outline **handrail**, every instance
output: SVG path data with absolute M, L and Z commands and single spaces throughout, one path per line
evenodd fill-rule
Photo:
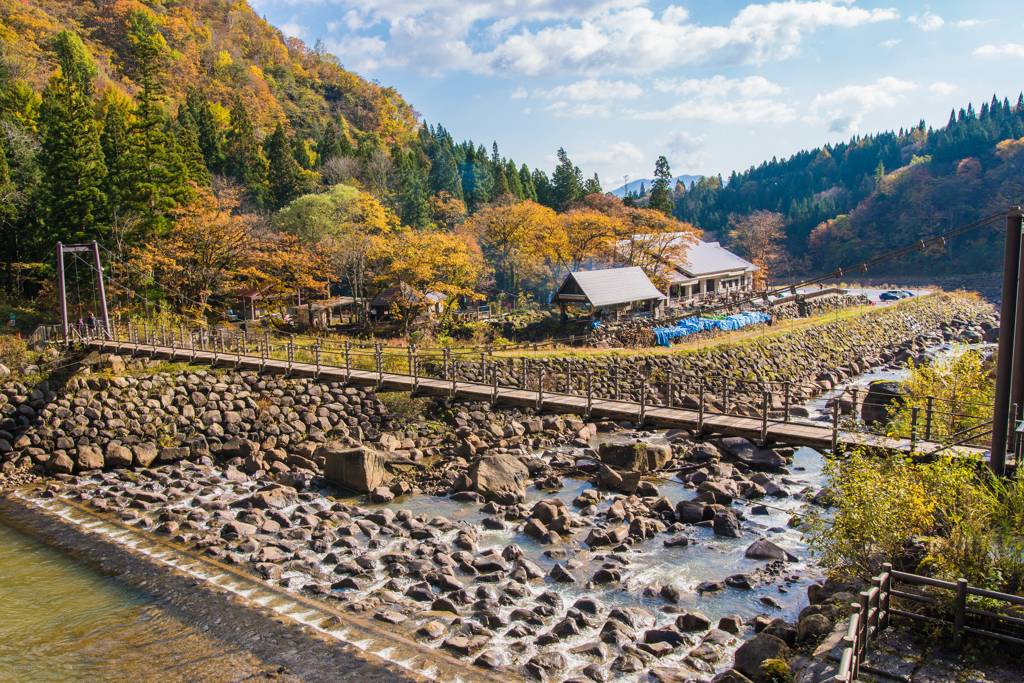
M 872 588 L 859 594 L 857 603 L 852 603 L 850 620 L 837 671 L 832 680 L 838 683 L 853 683 L 859 680 L 859 672 L 867 656 L 869 642 L 888 627 L 890 617 L 896 616 L 953 626 L 955 647 L 962 647 L 966 634 L 979 635 L 1017 644 L 1024 645 L 1024 639 L 973 626 L 966 625 L 966 616 L 971 615 L 1024 627 L 1023 618 L 967 607 L 967 595 L 973 595 L 1024 607 L 1024 597 L 1007 594 L 969 586 L 966 579 L 961 578 L 953 582 L 897 571 L 888 563 L 882 566 L 883 572 L 872 580 Z M 892 581 L 926 586 L 954 592 L 953 621 L 892 608 L 891 597 L 936 605 L 940 604 L 937 599 L 897 591 L 892 588 Z

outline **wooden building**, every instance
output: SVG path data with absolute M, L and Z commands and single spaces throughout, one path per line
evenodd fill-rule
M 567 316 L 568 305 L 587 306 L 592 317 L 601 317 L 607 313 L 615 320 L 628 311 L 647 312 L 653 317 L 659 317 L 665 297 L 654 285 L 639 266 L 590 271 L 570 272 L 552 298 L 552 302 L 560 307 L 564 321 Z

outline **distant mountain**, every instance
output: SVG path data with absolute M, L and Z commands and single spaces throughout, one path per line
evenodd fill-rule
M 648 191 L 649 191 L 653 183 L 653 179 L 639 179 L 635 180 L 630 180 L 628 184 L 611 191 L 609 193 L 618 197 L 624 197 L 627 189 L 631 191 L 639 192 L 641 183 L 643 183 Z M 677 181 L 681 182 L 688 188 L 691 182 L 698 182 L 702 176 L 698 175 L 682 175 L 673 178 L 670 186 L 670 190 L 674 188 Z

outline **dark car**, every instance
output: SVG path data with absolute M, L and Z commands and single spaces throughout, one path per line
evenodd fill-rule
M 906 297 L 901 296 L 899 292 L 893 291 L 886 291 L 879 295 L 879 301 L 892 301 L 899 300 Z

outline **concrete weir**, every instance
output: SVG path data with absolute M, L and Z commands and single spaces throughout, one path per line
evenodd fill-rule
M 331 681 L 408 683 L 493 683 L 519 679 L 506 670 L 500 676 L 449 656 L 443 651 L 418 643 L 397 627 L 342 612 L 273 586 L 238 569 L 226 565 L 96 513 L 81 504 L 61 498 L 38 498 L 41 488 L 30 486 L 0 495 L 0 521 L 26 532 L 132 587 L 155 596 L 231 648 L 247 650 L 264 662 L 280 667 L 299 680 L 312 682 Z

